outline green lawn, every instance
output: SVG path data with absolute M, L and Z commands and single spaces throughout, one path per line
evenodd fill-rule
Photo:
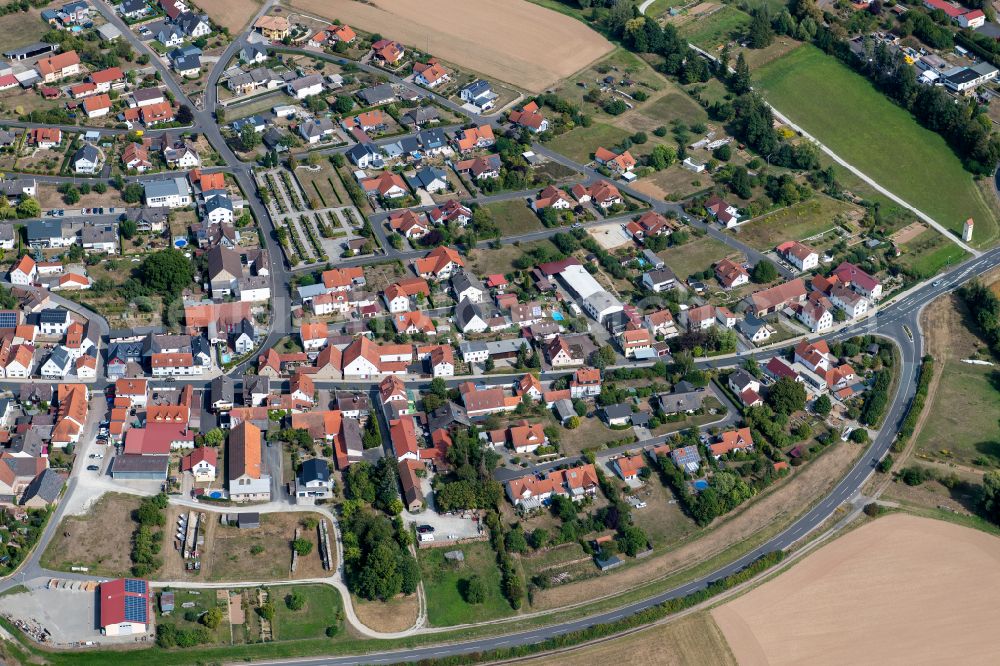
M 918 451 L 937 459 L 952 460 L 970 465 L 980 455 L 993 456 L 995 463 L 1000 463 L 1000 428 L 997 423 L 1000 412 L 1000 394 L 996 377 L 997 371 L 994 367 L 965 364 L 957 360 L 949 361 L 938 371 L 942 373 L 938 387 L 928 407 L 928 415 L 916 443 Z
M 735 234 L 739 239 L 758 249 L 766 251 L 787 240 L 804 240 L 836 227 L 834 219 L 837 214 L 844 214 L 857 208 L 851 204 L 820 195 L 811 199 L 777 211 L 742 225 Z
M 709 269 L 714 264 L 731 254 L 730 248 L 721 242 L 706 236 L 679 246 L 675 246 L 663 251 L 658 254 L 677 276 L 681 280 L 686 279 L 691 274 Z
M 341 619 L 341 599 L 339 593 L 331 586 L 320 584 L 273 587 L 270 592 L 274 599 L 275 611 L 274 627 L 276 640 L 282 641 L 318 638 L 325 636 L 326 629 L 331 626 L 339 626 Z M 294 592 L 302 594 L 306 601 L 305 606 L 297 611 L 289 610 L 285 598 Z
M 887 99 L 865 79 L 812 46 L 804 46 L 756 71 L 757 85 L 776 108 L 828 146 L 841 157 L 906 201 L 958 234 L 968 216 L 976 220 L 974 243 L 979 246 L 993 245 L 1000 234 L 998 217 L 959 160 L 939 135 L 920 126 L 910 114 Z
M 687 94 L 680 90 L 674 90 L 667 93 L 641 110 L 642 115 L 654 120 L 663 125 L 668 125 L 675 120 L 680 120 L 689 125 L 701 122 L 707 122 L 708 117 L 704 109 Z
M 900 263 L 912 269 L 925 278 L 933 276 L 944 268 L 964 260 L 968 255 L 963 249 L 948 240 L 935 230 L 929 228 L 914 239 L 903 246 L 905 253 L 900 259 Z
M 689 41 L 700 47 L 710 51 L 715 50 L 718 46 L 727 42 L 737 35 L 743 33 L 750 21 L 750 16 L 731 5 L 723 5 L 721 9 L 706 17 L 701 17 L 680 26 L 679 33 Z
M 438 627 L 486 621 L 511 615 L 513 611 L 500 590 L 500 574 L 494 553 L 487 542 L 478 542 L 455 547 L 422 549 L 417 553 L 425 589 L 429 624 Z M 483 604 L 470 604 L 464 600 L 461 590 L 463 585 L 473 575 L 478 575 L 485 583 L 487 595 Z M 453 550 L 461 550 L 465 557 L 464 563 L 452 563 L 444 559 L 444 553 Z
M 631 135 L 625 130 L 605 123 L 595 123 L 588 127 L 578 127 L 555 138 L 548 143 L 547 147 L 578 162 L 586 163 L 591 161 L 591 156 L 598 147 L 604 147 L 610 150 L 624 139 Z
M 512 236 L 540 230 L 543 228 L 541 223 L 536 214 L 529 208 L 524 200 L 520 198 L 496 203 L 488 204 L 485 208 L 491 212 L 494 221 L 499 229 L 502 236 Z

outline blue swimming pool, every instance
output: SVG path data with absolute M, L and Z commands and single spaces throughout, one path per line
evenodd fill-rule
M 213 491 L 209 493 L 209 497 L 213 499 L 220 499 L 223 497 L 223 493 L 219 491 Z
M 188 243 L 187 239 L 183 238 L 176 238 L 173 243 L 176 248 L 181 249 L 185 248 Z
M 552 318 L 557 321 L 562 321 L 564 320 L 564 316 L 559 312 L 553 312 L 552 314 Z
M 706 490 L 709 486 L 708 482 L 703 479 L 698 479 L 694 481 L 693 480 L 692 484 L 696 491 L 701 491 Z

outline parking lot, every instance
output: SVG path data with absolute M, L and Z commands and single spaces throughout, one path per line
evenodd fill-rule
M 431 474 L 421 480 L 421 489 L 426 499 L 428 508 L 422 512 L 416 514 L 403 511 L 403 518 L 406 523 L 414 523 L 418 525 L 431 525 L 434 529 L 434 541 L 454 541 L 464 539 L 480 537 L 480 523 L 472 518 L 473 512 L 467 512 L 463 518 L 463 514 L 439 514 L 434 510 L 433 494 L 431 490 Z

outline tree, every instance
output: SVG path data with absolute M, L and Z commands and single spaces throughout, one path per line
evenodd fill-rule
M 358 577 L 358 594 L 364 598 L 371 600 L 377 599 L 385 601 L 399 594 L 402 588 L 402 578 L 397 565 L 397 557 L 393 545 L 385 541 L 380 541 L 374 547 L 365 562 Z
M 142 185 L 135 182 L 126 184 L 121 191 L 122 193 L 122 199 L 127 203 L 137 203 L 141 201 L 144 195 L 144 189 Z
M 713 151 L 713 157 L 721 161 L 729 161 L 732 156 L 732 150 L 729 144 L 724 144 L 720 146 Z
M 193 114 L 190 108 L 186 105 L 181 104 L 176 115 L 176 121 L 182 125 L 190 125 L 193 121 Z
M 125 220 L 119 224 L 119 231 L 123 239 L 132 239 L 137 232 L 137 225 L 135 221 L 131 220 Z
M 261 606 L 257 608 L 258 614 L 263 618 L 269 621 L 273 620 L 276 610 L 272 601 L 267 601 Z
M 253 150 L 261 143 L 261 137 L 250 123 L 242 127 L 240 131 L 240 144 L 243 151 L 248 152 Z
M 806 391 L 802 384 L 790 378 L 785 377 L 774 383 L 767 392 L 767 403 L 776 413 L 788 415 L 804 408 L 806 397 Z
M 354 104 L 352 98 L 348 95 L 340 95 L 336 97 L 335 107 L 336 113 L 345 114 L 353 110 Z
M 753 14 L 748 30 L 748 43 L 750 48 L 757 49 L 767 48 L 773 41 L 774 37 L 774 31 L 766 11 L 762 9 L 757 9 Z
M 547 545 L 549 540 L 548 532 L 543 528 L 539 527 L 532 531 L 528 538 L 530 544 L 532 548 L 537 549 L 541 548 Z
M 472 577 L 464 581 L 464 586 L 463 597 L 467 604 L 480 604 L 485 601 L 487 592 L 486 586 L 481 577 L 477 575 L 473 575 Z
M 80 201 L 81 195 L 80 191 L 74 186 L 70 185 L 63 193 L 62 200 L 68 205 L 72 205 L 77 203 Z
M 982 498 L 982 508 L 987 517 L 996 524 L 1000 524 L 1000 472 L 994 471 L 985 472 L 983 479 Z
M 826 417 L 830 412 L 832 408 L 832 404 L 830 398 L 825 394 L 823 394 L 814 401 L 813 408 L 815 414 Z
M 751 277 L 754 282 L 760 284 L 764 284 L 772 282 L 778 278 L 778 272 L 773 263 L 765 259 L 761 259 L 753 268 L 751 272 Z
M 203 614 L 200 619 L 201 623 L 210 629 L 214 629 L 219 626 L 223 618 L 223 612 L 221 607 L 215 606 Z
M 621 531 L 616 540 L 620 551 L 628 555 L 633 557 L 641 551 L 646 549 L 648 544 L 648 540 L 646 535 L 642 529 L 636 526 L 628 526 Z
M 27 218 L 38 217 L 41 212 L 41 207 L 37 200 L 32 197 L 26 196 L 22 196 L 16 208 L 17 217 L 22 218 Z
M 744 57 L 743 52 L 739 52 L 734 70 L 730 77 L 729 85 L 733 92 L 738 95 L 743 95 L 751 90 L 751 79 L 749 67 Z
M 607 344 L 605 344 L 592 354 L 591 363 L 592 366 L 599 369 L 603 369 L 613 364 L 615 360 L 615 353 L 613 347 Z
M 175 297 L 188 285 L 194 280 L 194 270 L 192 265 L 182 252 L 176 249 L 166 249 L 147 255 L 138 268 L 138 277 L 143 286 L 165 297 Z
M 305 596 L 299 591 L 297 590 L 286 596 L 285 601 L 286 605 L 290 610 L 295 611 L 301 610 L 305 605 Z
M 528 544 L 522 528 L 518 526 L 506 533 L 505 544 L 508 551 L 522 554 L 528 551 Z

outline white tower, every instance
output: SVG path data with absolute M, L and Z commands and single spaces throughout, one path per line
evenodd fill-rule
M 962 239 L 965 242 L 969 242 L 972 240 L 974 227 L 974 222 L 972 218 L 968 218 L 964 224 Z

